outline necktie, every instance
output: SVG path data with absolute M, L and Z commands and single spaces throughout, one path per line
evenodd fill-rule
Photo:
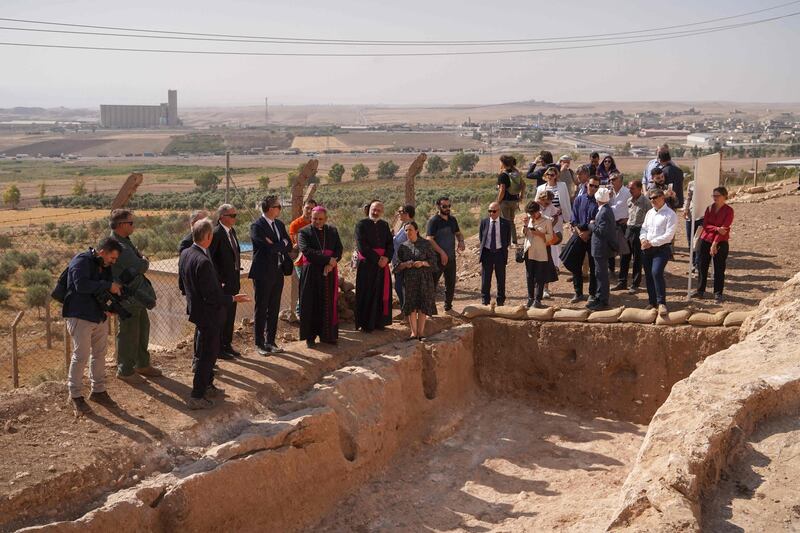
M 491 223 L 490 234 L 491 234 L 490 239 L 490 249 L 494 251 L 496 248 L 496 236 L 495 227 L 496 221 L 492 219 Z

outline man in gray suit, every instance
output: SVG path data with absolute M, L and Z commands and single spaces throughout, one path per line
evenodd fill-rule
M 596 291 L 595 299 L 588 302 L 586 307 L 593 311 L 607 309 L 609 305 L 609 258 L 614 256 L 617 249 L 617 238 L 615 217 L 612 208 L 608 205 L 610 198 L 610 190 L 601 187 L 595 194 L 595 199 L 599 207 L 595 220 L 589 223 L 591 234 L 591 254 L 595 261 Z

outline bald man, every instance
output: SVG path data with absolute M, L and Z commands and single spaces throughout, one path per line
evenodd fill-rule
M 511 224 L 507 219 L 500 217 L 500 203 L 492 202 L 487 208 L 488 216 L 481 220 L 479 233 L 480 239 L 480 255 L 482 284 L 481 285 L 481 296 L 483 305 L 488 305 L 490 301 L 492 275 L 494 271 L 497 283 L 497 305 L 505 305 L 505 282 L 506 266 L 508 258 L 508 250 L 511 240 Z

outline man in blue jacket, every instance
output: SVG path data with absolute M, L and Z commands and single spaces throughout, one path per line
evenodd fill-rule
M 591 255 L 595 264 L 596 287 L 595 298 L 587 304 L 587 308 L 593 311 L 607 309 L 609 305 L 609 258 L 613 257 L 618 247 L 617 242 L 616 222 L 613 211 L 609 205 L 610 195 L 610 190 L 606 188 L 600 188 L 595 194 L 595 199 L 599 207 L 594 220 L 590 222 L 589 227 L 591 234 Z
M 253 280 L 255 301 L 254 334 L 255 343 L 259 354 L 266 356 L 272 353 L 278 353 L 282 351 L 275 343 L 281 297 L 284 281 L 284 262 L 292 260 L 287 256 L 292 247 L 290 238 L 283 222 L 278 218 L 282 208 L 279 197 L 275 195 L 265 196 L 261 203 L 262 216 L 252 223 L 250 229 L 250 236 L 253 246 L 253 257 L 248 277 Z M 289 272 L 294 268 L 290 265 Z
M 68 373 L 68 387 L 70 398 L 76 417 L 91 411 L 83 396 L 83 375 L 86 364 L 90 361 L 89 375 L 91 386 L 90 400 L 110 408 L 116 405 L 105 390 L 105 361 L 108 339 L 108 328 L 104 323 L 108 313 L 101 304 L 97 294 L 106 291 L 118 297 L 121 293 L 121 286 L 113 282 L 111 267 L 117 260 L 122 250 L 121 243 L 110 237 L 102 240 L 96 249 L 90 249 L 75 256 L 69 263 L 67 274 L 67 290 L 62 312 L 73 347 Z

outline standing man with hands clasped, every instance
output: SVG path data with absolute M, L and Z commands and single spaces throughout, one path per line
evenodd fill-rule
M 141 376 L 158 377 L 162 375 L 161 370 L 151 365 L 148 346 L 149 342 L 150 322 L 147 310 L 155 306 L 156 296 L 154 289 L 145 275 L 149 268 L 150 262 L 136 247 L 130 239 L 135 230 L 135 222 L 133 213 L 126 209 L 116 209 L 111 212 L 110 223 L 112 232 L 111 236 L 121 244 L 123 250 L 112 267 L 112 271 L 115 281 L 125 286 L 126 290 L 134 294 L 124 300 L 123 305 L 132 316 L 119 322 L 116 341 L 117 365 L 117 377 L 130 384 L 138 384 L 144 381 Z
M 281 297 L 284 282 L 285 262 L 289 261 L 289 274 L 294 269 L 288 254 L 292 247 L 290 239 L 284 224 L 278 217 L 282 208 L 279 197 L 275 195 L 265 196 L 261 203 L 262 216 L 251 224 L 250 235 L 253 246 L 253 257 L 248 277 L 253 280 L 255 295 L 254 339 L 259 354 L 266 356 L 283 351 L 275 343 Z
M 224 293 L 217 273 L 208 251 L 213 239 L 213 226 L 211 220 L 206 218 L 195 223 L 192 228 L 193 245 L 182 252 L 179 261 L 179 274 L 186 293 L 188 320 L 196 325 L 195 359 L 194 376 L 191 395 L 187 402 L 188 407 L 193 410 L 213 407 L 214 403 L 210 398 L 221 396 L 225 392 L 213 384 L 213 368 L 221 347 L 221 334 L 227 310 L 232 302 L 247 302 L 250 298 L 244 294 L 229 295 Z
M 463 252 L 465 248 L 464 238 L 461 232 L 456 218 L 451 215 L 451 200 L 447 197 L 440 197 L 436 202 L 438 213 L 429 219 L 426 231 L 427 237 L 439 258 L 438 270 L 435 275 L 437 287 L 440 278 L 444 274 L 445 284 L 445 299 L 444 308 L 445 312 L 451 311 L 455 288 L 456 276 L 456 240 L 458 252 Z
M 479 232 L 480 244 L 481 282 L 481 297 L 483 305 L 488 305 L 490 301 L 492 275 L 494 271 L 497 283 L 497 305 L 502 306 L 505 302 L 505 280 L 508 251 L 511 239 L 513 223 L 500 216 L 500 204 L 493 202 L 488 206 L 488 217 L 481 220 Z
M 238 213 L 235 207 L 230 204 L 222 204 L 218 210 L 218 219 L 219 223 L 213 231 L 213 237 L 208 250 L 208 254 L 214 265 L 223 293 L 232 296 L 239 293 L 241 286 L 240 282 L 241 270 L 241 252 L 237 235 L 234 227 Z M 218 358 L 225 360 L 231 360 L 241 355 L 232 345 L 233 332 L 236 314 L 236 301 L 232 300 L 226 304 L 225 319 L 221 334 L 221 350 Z

